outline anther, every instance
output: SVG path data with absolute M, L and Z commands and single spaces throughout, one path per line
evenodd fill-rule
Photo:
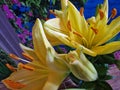
M 6 79 L 2 82 L 5 82 L 7 85 L 16 90 L 17 88 L 17 90 L 22 88 L 26 86 L 26 85 L 19 82 L 16 82 L 12 80 Z
M 80 15 L 83 16 L 84 10 L 84 8 L 82 6 L 80 9 Z
M 114 18 L 115 17 L 117 13 L 117 9 L 115 8 L 113 8 L 111 12 L 111 18 Z
M 11 53 L 12 54 L 9 54 L 10 57 L 16 60 L 17 60 L 21 59 L 15 55 Z
M 19 63 L 20 68 L 23 68 L 28 70 L 33 71 L 35 68 L 31 66 L 25 65 L 21 63 Z
M 29 63 L 31 62 L 24 59 L 20 58 L 17 56 L 13 54 L 9 54 L 10 57 L 16 60 L 19 60 Z
M 104 16 L 104 12 L 100 9 L 99 10 L 100 20 L 102 20 Z
M 96 35 L 98 32 L 98 30 L 96 28 L 92 27 L 91 28 L 94 32 Z
M 34 59 L 34 58 L 26 53 L 23 52 L 22 55 L 27 59 L 31 61 L 35 60 Z
M 69 20 L 67 23 L 67 28 L 68 26 L 69 31 L 73 31 L 71 29 L 71 25 Z
M 82 38 L 82 35 L 77 32 L 73 31 L 73 35 L 74 34 Z
M 55 10 L 49 10 L 49 12 L 55 16 L 57 16 L 55 12 L 53 11 Z
M 13 71 L 16 71 L 16 69 L 8 63 L 6 63 L 7 69 L 8 67 L 11 71 L 15 72 Z

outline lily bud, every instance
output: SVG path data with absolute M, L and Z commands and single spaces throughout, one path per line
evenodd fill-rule
M 69 65 L 70 69 L 74 76 L 78 78 L 79 79 L 86 81 L 93 81 L 97 79 L 98 75 L 96 70 L 90 61 L 86 58 L 82 52 L 81 51 L 81 55 L 79 57 L 78 54 L 74 51 L 70 51 L 72 52 L 68 53 L 67 58 L 69 61 Z

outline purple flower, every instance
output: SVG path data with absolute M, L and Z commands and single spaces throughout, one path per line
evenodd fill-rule
M 116 51 L 114 54 L 114 56 L 116 60 L 120 60 L 120 51 Z
M 6 14 L 9 19 L 14 19 L 15 17 L 13 13 L 11 12 L 7 12 L 7 14 Z
M 17 18 L 16 23 L 21 29 L 22 27 L 22 22 L 21 18 Z
M 21 2 L 20 4 L 19 0 L 12 0 L 13 5 L 14 4 L 18 4 L 17 5 L 19 8 L 21 6 Z
M 65 48 L 61 47 L 61 50 L 65 53 L 67 53 L 67 50 Z
M 25 29 L 23 29 L 24 31 L 22 32 L 26 35 L 29 35 L 29 31 Z
M 4 4 L 2 7 L 4 11 L 9 11 L 9 9 L 8 5 Z
M 18 36 L 21 40 L 22 43 L 26 43 L 26 36 L 23 32 L 22 34 L 18 34 Z
M 19 0 L 12 0 L 12 2 L 16 4 L 17 3 L 19 3 Z
M 7 16 L 7 18 L 12 19 L 16 18 L 15 17 L 11 10 L 9 9 L 8 5 L 5 5 L 5 3 L 2 7 L 5 12 Z
M 31 12 L 28 13 L 29 16 L 33 16 L 33 13 Z
M 22 39 L 22 43 L 26 44 L 24 43 L 26 43 L 26 39 L 24 38 Z

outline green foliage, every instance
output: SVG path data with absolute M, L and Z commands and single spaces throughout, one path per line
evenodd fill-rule
M 109 65 L 114 64 L 120 69 L 120 61 L 119 60 L 115 60 L 114 55 L 112 54 L 109 54 L 105 55 L 99 55 L 95 57 L 93 57 L 86 55 L 87 58 L 92 62 L 96 69 L 98 73 L 98 79 L 96 81 L 88 82 L 79 80 L 76 78 L 71 74 L 70 73 L 71 78 L 79 87 L 79 88 L 83 89 L 81 88 L 85 88 L 87 90 L 112 90 L 112 87 L 105 81 L 108 80 L 109 80 L 113 78 L 112 76 L 108 74 L 109 66 Z
M 0 61 L 0 81 L 8 77 L 12 72 L 6 67 L 4 63 Z
M 120 60 L 116 60 L 115 63 L 118 69 L 120 70 Z
M 82 83 L 80 88 L 84 88 L 88 90 L 112 90 L 112 88 L 106 81 L 102 81 L 96 80 L 98 81 L 88 82 L 84 82 Z
M 0 81 L 9 76 L 12 72 L 12 71 L 7 68 L 6 65 L 8 63 L 13 66 L 16 67 L 17 67 L 14 61 L 1 49 L 0 50 Z

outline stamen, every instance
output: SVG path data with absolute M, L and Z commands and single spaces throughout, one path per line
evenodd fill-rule
M 55 10 L 49 10 L 49 12 L 55 16 L 57 16 L 55 12 L 53 11 Z
M 67 22 L 67 26 L 70 32 L 71 30 L 72 32 L 70 21 Z
M 102 20 L 104 16 L 104 12 L 100 9 L 99 10 L 100 20 Z
M 92 27 L 91 28 L 94 32 L 96 35 L 98 32 L 98 30 L 96 28 Z
M 67 26 L 70 32 L 71 30 L 72 32 L 70 21 L 68 21 Z M 82 37 L 82 35 L 77 32 L 73 31 L 73 34 L 77 34 L 75 35 Z
M 17 70 L 15 68 L 8 63 L 6 65 L 11 71 L 15 72 Z
M 80 9 L 80 15 L 83 16 L 84 12 L 84 8 L 82 6 Z
M 26 85 L 19 82 L 16 82 L 12 80 L 6 79 L 7 80 L 2 81 L 10 87 L 16 90 L 16 89 L 20 89 L 25 87 Z
M 31 61 L 35 60 L 34 59 L 33 57 L 28 54 L 23 52 L 22 55 L 27 59 Z
M 9 54 L 10 57 L 16 60 L 17 60 L 21 59 L 15 55 L 11 53 L 12 54 Z
M 35 68 L 31 66 L 25 65 L 21 63 L 19 63 L 19 65 L 20 67 L 31 71 L 35 70 Z
M 115 8 L 113 8 L 111 12 L 111 18 L 114 18 L 117 14 L 117 9 Z
M 73 31 L 73 35 L 74 34 L 82 38 L 82 35 L 77 32 Z
M 29 63 L 31 62 L 24 59 L 20 58 L 17 56 L 13 54 L 9 54 L 10 57 L 16 60 L 19 60 Z

